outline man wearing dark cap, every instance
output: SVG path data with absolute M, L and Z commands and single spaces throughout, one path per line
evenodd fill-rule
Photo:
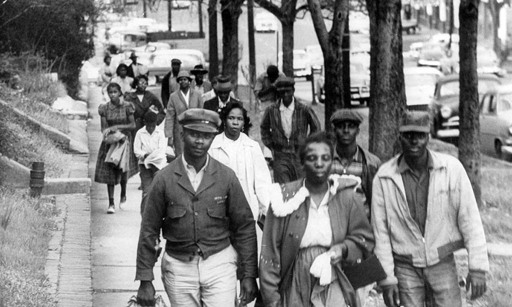
M 255 225 L 252 213 L 236 175 L 230 168 L 211 158 L 207 153 L 220 124 L 221 120 L 216 112 L 203 109 L 188 109 L 179 116 L 179 122 L 183 127 L 184 150 L 182 155 L 156 174 L 148 196 L 148 201 L 142 219 L 137 255 L 136 279 L 141 281 L 137 296 L 139 304 L 143 306 L 154 306 L 153 268 L 158 256 L 158 243 L 161 229 L 166 242 L 161 266 L 164 286 L 173 307 L 206 306 L 235 306 L 238 264 L 241 281 L 240 297 L 245 304 L 253 300 L 257 291 L 257 249 Z
M 204 102 L 204 108 L 209 110 L 216 111 L 220 115 L 226 105 L 230 102 L 234 102 L 242 104 L 243 103 L 231 96 L 233 86 L 229 77 L 225 76 L 219 76 L 213 88 L 215 92 L 216 97 L 210 99 Z M 224 132 L 224 127 L 225 126 L 221 125 L 220 132 Z
M 361 113 L 352 109 L 339 109 L 331 116 L 330 120 L 334 128 L 334 132 L 336 137 L 336 149 L 334 153 L 332 168 L 331 173 L 340 175 L 355 176 L 360 178 L 361 182 L 357 189 L 358 202 L 363 205 L 368 218 L 370 215 L 370 207 L 372 187 L 372 181 L 381 163 L 379 158 L 357 144 L 357 137 L 359 133 L 359 127 L 364 118 Z
M 193 108 L 202 108 L 202 100 L 200 95 L 189 87 L 192 81 L 190 74 L 186 71 L 180 71 L 176 79 L 179 84 L 179 89 L 172 93 L 170 96 L 166 114 L 164 129 L 165 135 L 168 139 L 168 145 L 174 148 L 175 155 L 177 156 L 182 153 L 183 143 L 181 136 L 181 127 L 178 123 L 178 116 L 188 109 Z
M 162 80 L 161 87 L 161 97 L 164 107 L 167 107 L 170 95 L 174 92 L 179 89 L 179 83 L 177 82 L 177 78 L 180 71 L 181 64 L 181 60 L 174 58 L 171 61 L 171 71 L 165 75 Z
M 373 183 L 372 206 L 372 223 L 376 244 L 375 251 L 388 277 L 379 283 L 383 290 L 384 301 L 388 307 L 402 306 L 423 306 L 427 302 L 433 306 L 462 306 L 457 270 L 453 252 L 464 247 L 468 252 L 468 272 L 466 290 L 471 289 L 471 300 L 482 296 L 486 290 L 486 273 L 489 269 L 486 242 L 479 212 L 470 181 L 458 158 L 426 149 L 429 140 L 430 122 L 428 112 L 406 112 L 399 130 L 403 152 L 382 165 L 376 175 Z
M 285 183 L 299 179 L 302 175 L 302 168 L 298 154 L 299 147 L 308 135 L 321 129 L 319 121 L 315 113 L 310 107 L 298 102 L 294 97 L 294 78 L 284 77 L 278 79 L 276 83 L 276 87 L 278 95 L 278 100 L 276 104 L 272 104 L 266 109 L 261 122 L 261 133 L 262 141 L 272 152 L 273 158 L 274 182 Z
M 255 96 L 262 102 L 275 102 L 277 99 L 277 95 L 275 83 L 278 79 L 286 76 L 278 70 L 277 66 L 273 65 L 268 65 L 266 72 L 258 76 L 254 90 Z
M 204 68 L 202 64 L 199 64 L 194 67 L 190 72 L 194 77 L 191 87 L 193 89 L 197 92 L 202 96 L 205 93 L 211 90 L 212 90 L 212 85 L 209 81 L 205 80 L 204 79 L 204 75 L 209 71 Z
M 129 57 L 132 61 L 132 63 L 128 66 L 127 73 L 128 76 L 134 78 L 143 75 L 147 76 L 148 75 L 148 71 L 147 67 L 142 64 L 137 62 L 138 57 L 135 52 L 132 52 Z

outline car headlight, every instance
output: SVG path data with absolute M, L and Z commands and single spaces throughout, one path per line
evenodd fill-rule
M 442 118 L 447 119 L 451 116 L 452 112 L 451 108 L 446 106 L 443 106 L 440 111 Z
M 512 126 L 508 128 L 508 131 L 511 136 L 512 134 Z

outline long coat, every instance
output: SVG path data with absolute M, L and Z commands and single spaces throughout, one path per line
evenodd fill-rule
M 301 241 L 307 225 L 309 208 L 309 196 L 297 208 L 286 216 L 279 217 L 274 214 L 275 199 L 272 200 L 265 222 L 259 269 L 260 283 L 260 288 L 265 306 L 280 301 L 290 286 L 294 260 L 299 251 Z M 362 208 L 356 204 L 354 198 L 353 185 L 347 185 L 341 180 L 335 195 L 330 195 L 328 203 L 328 209 L 333 237 L 333 245 L 342 243 L 347 246 L 347 256 L 343 262 L 351 264 L 360 262 L 364 256 L 373 250 L 374 244 L 374 237 L 368 220 Z M 292 199 L 303 184 L 303 179 L 281 185 L 281 191 L 284 201 Z
M 165 130 L 165 136 L 170 139 L 170 144 L 173 144 L 176 157 L 181 154 L 183 149 L 183 142 L 181 136 L 182 127 L 178 122 L 178 116 L 186 110 L 190 108 L 202 108 L 202 100 L 200 95 L 195 91 L 189 88 L 190 92 L 189 102 L 188 107 L 183 95 L 180 90 L 178 90 L 172 93 L 169 99 L 169 102 L 167 106 L 167 115 L 166 113 L 164 132 Z

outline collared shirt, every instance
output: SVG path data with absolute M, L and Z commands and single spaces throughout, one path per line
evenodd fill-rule
M 357 145 L 355 154 L 349 160 L 341 158 L 335 150 L 333 159 L 333 163 L 331 169 L 331 174 L 337 174 L 342 175 L 344 174 L 349 175 L 353 175 L 362 178 L 363 170 L 363 158 L 358 146 Z
M 145 160 L 144 157 L 147 153 L 150 155 L 146 158 L 150 160 L 155 163 L 149 163 L 155 165 L 159 169 L 166 165 L 165 161 L 166 159 L 165 152 L 167 145 L 167 138 L 165 138 L 164 132 L 156 128 L 153 133 L 149 134 L 145 127 L 137 131 L 134 141 L 134 155 L 138 158 L 139 164 L 144 164 Z
M 403 157 L 403 156 L 400 157 L 398 163 L 398 169 L 403 181 L 406 194 L 407 202 L 411 216 L 415 220 L 423 235 L 425 232 L 425 228 L 427 213 L 428 194 L 430 173 L 433 168 L 433 163 L 431 155 L 428 154 L 428 167 L 421 174 L 414 173 Z
M 182 160 L 188 177 L 194 189 L 196 192 L 201 182 L 207 165 L 208 165 L 209 161 L 209 155 L 207 155 L 207 159 L 205 165 L 198 171 L 196 171 L 195 167 L 191 165 L 185 160 L 184 155 L 182 155 Z
M 328 202 L 330 195 L 330 189 L 328 189 L 321 201 L 320 204 L 316 204 L 310 196 L 309 199 L 309 208 L 308 219 L 305 231 L 301 241 L 300 246 L 302 248 L 313 246 L 322 246 L 327 247 L 331 246 L 333 237 L 328 209 Z
M 190 95 L 191 89 L 189 88 L 187 92 L 188 93 L 184 93 L 184 92 L 180 90 L 180 93 L 183 97 L 186 103 L 187 107 L 189 106 L 190 102 Z
M 280 103 L 279 110 L 281 114 L 282 124 L 283 129 L 286 137 L 290 138 L 292 131 L 292 125 L 293 113 L 295 109 L 295 102 L 293 97 L 292 100 L 291 104 L 287 107 L 284 105 L 282 101 Z

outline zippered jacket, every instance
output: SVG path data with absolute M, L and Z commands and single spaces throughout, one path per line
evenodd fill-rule
M 424 236 L 411 215 L 408 207 L 405 190 L 401 175 L 398 169 L 400 155 L 396 156 L 381 166 L 373 181 L 372 210 L 372 224 L 376 242 L 375 253 L 379 259 L 387 275 L 386 279 L 380 282 L 381 286 L 398 284 L 394 272 L 395 261 L 405 262 L 420 268 L 434 265 L 460 248 L 466 248 L 468 252 L 469 270 L 487 272 L 489 268 L 485 236 L 479 212 L 470 181 L 462 165 L 455 157 L 430 151 L 433 163 L 433 168 L 430 172 L 426 222 Z

